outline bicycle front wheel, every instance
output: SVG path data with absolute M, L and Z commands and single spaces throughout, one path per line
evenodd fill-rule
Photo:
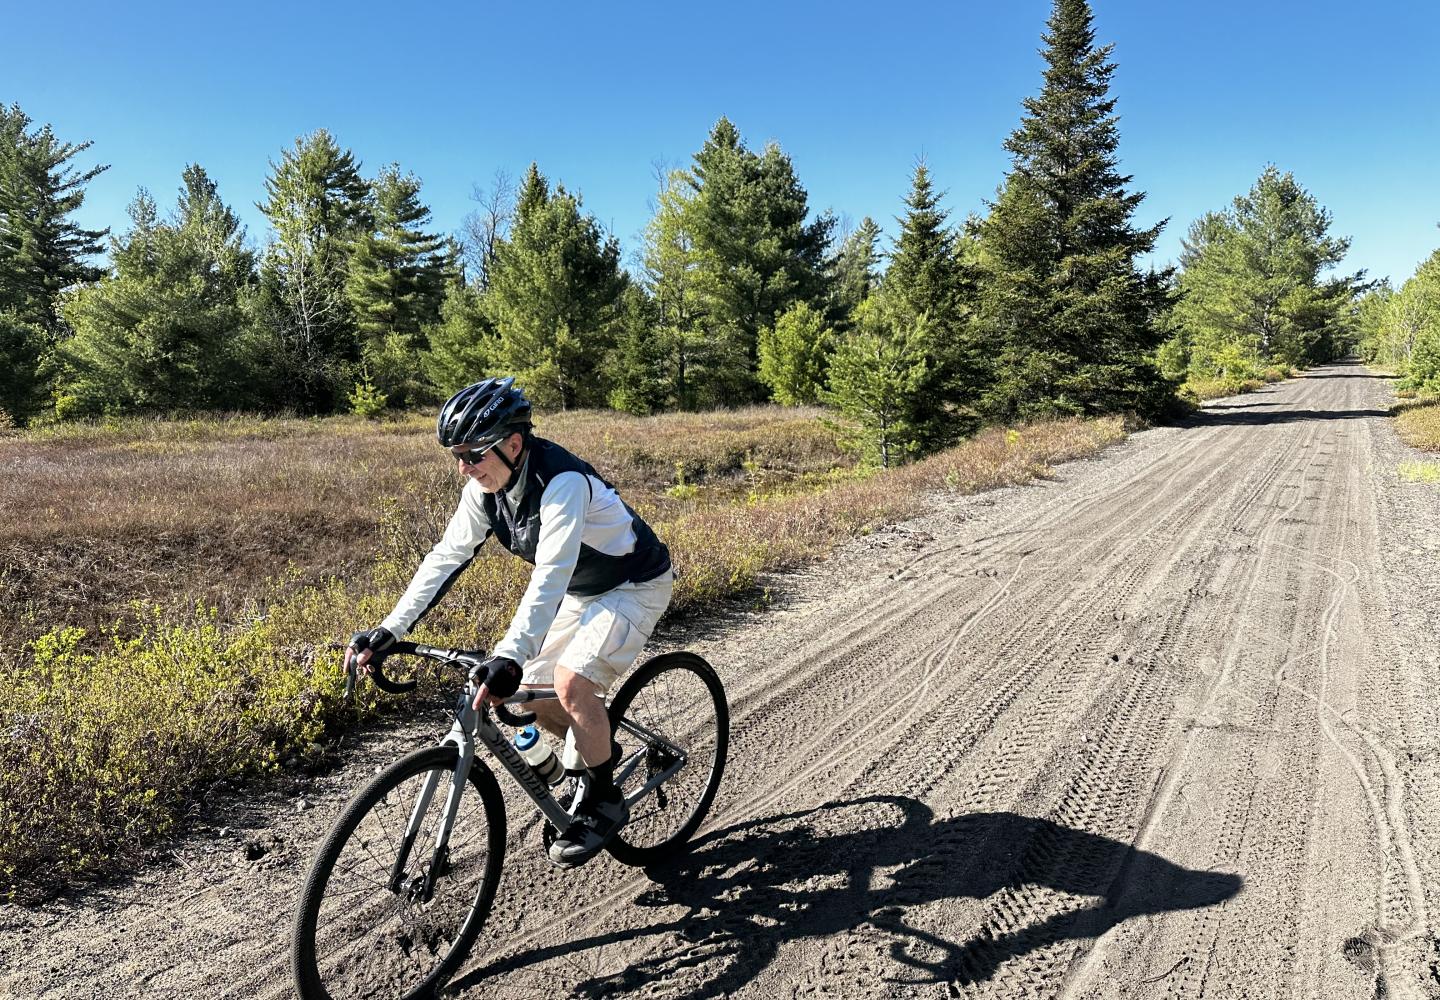
M 491 771 L 479 760 L 472 761 L 445 850 L 437 851 L 436 842 L 460 754 L 454 746 L 438 746 L 410 753 L 373 778 L 349 803 L 314 857 L 295 919 L 292 960 L 295 983 L 302 1000 L 363 996 L 432 997 L 459 968 L 488 916 L 499 880 L 505 840 L 505 814 L 502 794 Z M 406 837 L 413 816 L 419 816 L 414 838 Z
M 712 803 L 724 771 L 728 749 L 729 725 L 728 705 L 721 682 L 711 666 L 702 657 L 686 651 L 659 655 L 642 666 L 622 684 L 608 709 L 615 740 L 621 750 L 616 762 L 616 778 L 630 805 L 630 820 L 610 844 L 610 853 L 623 863 L 639 867 L 660 862 L 679 852 L 699 827 Z

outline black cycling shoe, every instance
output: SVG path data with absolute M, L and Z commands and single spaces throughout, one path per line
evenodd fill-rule
M 629 819 L 629 809 L 622 796 L 617 794 L 614 799 L 588 800 L 582 802 L 576 812 L 569 827 L 549 844 L 548 857 L 557 867 L 572 868 L 580 866 L 604 849 Z

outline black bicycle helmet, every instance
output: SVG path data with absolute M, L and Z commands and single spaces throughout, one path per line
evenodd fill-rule
M 437 423 L 437 439 L 444 448 L 452 448 L 459 445 L 480 445 L 493 443 L 512 433 L 529 431 L 531 424 L 531 405 L 520 388 L 513 386 L 513 377 L 500 379 L 488 379 L 475 383 L 456 393 L 441 408 Z

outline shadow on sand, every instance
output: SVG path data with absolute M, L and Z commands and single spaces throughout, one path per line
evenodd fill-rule
M 865 936 L 889 954 L 888 969 L 867 972 L 883 994 L 900 994 L 921 984 L 984 981 L 1006 960 L 1062 940 L 1091 938 L 1132 917 L 1217 905 L 1238 893 L 1243 880 L 1234 874 L 1190 870 L 1116 840 L 1012 813 L 980 813 L 937 819 L 926 804 L 903 796 L 874 796 L 747 822 L 710 833 L 677 863 L 647 872 L 655 883 L 633 905 L 685 911 L 649 925 L 520 952 L 476 970 L 453 985 L 461 989 L 553 959 L 567 957 L 583 980 L 569 987 L 574 996 L 607 997 L 663 982 L 687 1000 L 726 996 L 745 987 L 773 961 L 782 945 L 797 940 L 827 938 L 868 926 Z M 1085 899 L 1001 933 L 950 941 L 907 922 L 907 909 L 950 899 L 975 898 L 1032 884 Z M 640 941 L 653 936 L 646 956 L 618 973 L 586 975 L 583 951 Z
M 1304 421 L 1329 421 L 1389 417 L 1391 411 L 1371 408 L 1337 411 L 1330 410 L 1276 409 L 1263 409 L 1277 404 L 1265 402 L 1253 402 L 1210 406 L 1196 412 L 1179 422 L 1177 426 L 1192 428 L 1226 425 L 1260 425 L 1290 423 Z

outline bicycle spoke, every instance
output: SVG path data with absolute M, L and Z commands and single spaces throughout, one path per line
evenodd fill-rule
M 454 752 L 419 751 L 411 773 L 381 774 L 372 799 L 360 796 L 350 811 L 360 809 L 347 836 L 329 849 L 325 878 L 312 902 L 313 920 L 303 962 L 297 956 L 297 976 L 306 983 L 304 996 L 405 994 L 425 983 L 443 981 L 463 957 L 455 948 L 466 936 L 466 926 L 479 927 L 470 917 L 481 904 L 488 910 L 499 868 L 488 863 L 491 842 L 503 833 L 503 804 L 490 778 L 495 802 L 486 802 L 469 780 L 464 784 L 442 871 L 435 874 L 431 899 L 422 898 L 427 877 L 436 861 L 435 846 L 453 776 Z M 433 775 L 436 791 L 418 818 L 415 836 L 394 892 L 391 887 L 396 855 L 401 848 L 420 793 Z
M 690 653 L 653 660 L 625 682 L 612 708 L 616 722 L 616 739 L 633 764 L 623 775 L 622 789 L 631 803 L 631 817 L 620 837 L 623 845 L 612 853 L 629 863 L 642 863 L 682 846 L 698 825 L 709 806 L 724 763 L 724 746 L 717 741 L 717 733 L 729 723 L 722 690 L 708 665 Z

